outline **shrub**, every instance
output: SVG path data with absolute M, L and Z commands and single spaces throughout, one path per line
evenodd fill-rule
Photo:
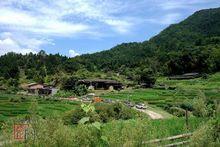
M 85 112 L 80 108 L 78 108 L 74 110 L 71 117 L 71 122 L 74 124 L 78 124 L 79 120 L 80 120 L 84 117 L 86 117 L 86 112 Z
M 84 85 L 80 85 L 78 81 L 79 79 L 76 77 L 69 77 L 69 78 L 64 80 L 62 84 L 62 89 L 66 91 L 70 91 L 74 93 L 75 95 L 80 96 L 84 95 L 88 93 L 88 88 Z
M 188 100 L 186 100 L 182 103 L 180 105 L 181 108 L 186 110 L 193 111 L 193 105 L 191 101 L 187 99 Z
M 113 109 L 112 105 L 102 104 L 98 104 L 97 106 L 96 104 L 96 109 L 95 111 L 99 114 L 101 121 L 105 123 L 115 118 L 115 113 Z
M 89 112 L 89 114 L 88 114 L 90 118 L 89 121 L 91 123 L 96 122 L 100 122 L 101 120 L 100 115 L 98 113 L 94 112 Z
M 21 102 L 21 98 L 16 97 L 14 98 L 10 98 L 9 101 L 11 102 L 20 103 Z
M 24 97 L 20 97 L 20 98 L 22 102 L 26 101 L 26 98 Z
M 220 133 L 219 135 L 220 129 L 220 120 L 216 118 L 216 119 L 211 120 L 209 121 L 198 129 L 198 130 L 194 132 L 192 137 L 191 138 L 191 145 L 194 146 L 216 146 L 220 144 Z
M 185 110 L 181 108 L 177 107 L 170 107 L 169 112 L 174 115 L 178 117 L 182 117 L 185 116 Z
M 193 101 L 193 106 L 194 110 L 193 113 L 194 115 L 199 117 L 203 117 L 207 116 L 207 112 L 208 114 L 206 104 L 203 98 L 195 98 Z
M 84 85 L 79 85 L 74 88 L 74 93 L 78 96 L 86 95 L 88 92 L 88 88 Z
M 202 79 L 208 79 L 209 75 L 205 73 L 204 73 L 201 75 Z
M 89 111 L 87 114 L 82 108 L 78 108 L 69 112 L 66 113 L 63 118 L 65 124 L 78 124 L 78 123 L 81 119 L 85 117 L 89 117 L 89 123 L 91 123 L 96 122 L 96 121 L 105 123 L 110 121 L 113 120 L 117 120 L 121 119 L 124 120 L 131 119 L 133 118 L 143 116 L 139 114 L 142 112 L 137 112 L 134 110 L 132 110 L 123 105 L 119 103 L 113 104 L 105 104 L 101 103 L 95 105 L 95 111 Z
M 55 97 L 62 97 L 66 98 L 71 96 L 75 96 L 75 93 L 73 91 L 69 91 L 59 90 L 55 95 Z

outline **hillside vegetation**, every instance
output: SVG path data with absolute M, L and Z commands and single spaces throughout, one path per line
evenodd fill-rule
M 60 83 L 62 79 L 70 75 L 74 75 L 80 78 L 107 78 L 125 81 L 139 81 L 142 75 L 146 76 L 158 74 L 167 75 L 180 74 L 188 72 L 192 72 L 209 73 L 219 71 L 220 67 L 220 8 L 202 10 L 197 12 L 180 23 L 172 25 L 148 41 L 145 41 L 141 43 L 125 43 L 116 46 L 109 50 L 91 54 L 87 54 L 73 58 L 64 57 L 58 54 L 52 55 L 47 55 L 44 51 L 40 51 L 37 55 L 32 53 L 25 55 L 10 53 L 0 57 L 0 77 L 2 77 L 0 84 L 5 83 L 4 80 L 11 79 L 7 81 L 9 85 L 15 85 L 19 83 L 12 79 L 20 79 L 20 83 L 27 81 L 46 82 L 55 82 L 55 84 Z

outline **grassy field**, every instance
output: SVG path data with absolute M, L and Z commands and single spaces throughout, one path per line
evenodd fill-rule
M 185 119 L 183 118 L 174 118 L 162 120 L 136 120 L 118 121 L 114 121 L 103 125 L 103 129 L 105 134 L 109 134 L 109 135 L 115 131 L 120 131 L 120 128 L 125 128 L 127 124 L 129 126 L 127 131 L 135 130 L 135 128 L 143 127 L 142 133 L 149 135 L 146 137 L 149 139 L 151 139 L 167 137 L 184 133 L 191 132 L 192 132 L 206 121 L 204 118 L 200 118 L 192 117 L 189 120 L 189 127 L 187 130 L 185 123 Z
M 176 89 L 175 90 L 163 89 L 153 89 L 151 88 L 147 89 L 143 89 L 125 90 L 118 92 L 119 91 L 104 93 L 100 94 L 100 96 L 104 98 L 119 99 L 129 100 L 136 101 L 144 101 L 149 103 L 150 104 L 154 104 L 158 106 L 163 106 L 167 104 L 179 104 L 183 102 L 185 100 L 190 100 L 196 97 L 201 90 L 204 93 L 206 97 L 213 99 L 220 100 L 220 73 L 216 73 L 216 74 L 211 75 L 206 79 L 199 78 L 195 79 L 187 80 L 167 80 L 167 78 L 160 78 L 158 79 L 156 84 L 164 84 L 168 87 L 176 87 Z
M 67 111 L 70 110 L 74 109 L 75 105 L 79 105 L 78 104 L 77 102 L 69 102 L 53 100 L 49 100 L 42 98 L 31 96 L 26 96 L 11 94 L 0 93 L 0 122 L 7 120 L 10 117 L 15 117 L 15 116 L 28 114 L 28 110 L 30 106 L 31 102 L 31 99 L 36 98 L 37 98 L 38 102 L 38 114 L 43 117 L 46 116 L 54 115 L 58 115 L 62 114 Z M 10 99 L 19 99 L 24 96 L 25 100 L 17 102 L 15 100 L 13 101 Z

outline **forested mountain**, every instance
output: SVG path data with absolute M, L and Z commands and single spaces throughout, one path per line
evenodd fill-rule
M 192 45 L 190 46 L 198 45 L 201 40 L 207 37 L 211 37 L 220 36 L 220 8 L 218 8 L 214 9 L 202 10 L 198 11 L 183 21 L 177 24 L 174 24 L 170 26 L 166 29 L 164 30 L 158 35 L 149 40 L 151 41 L 150 42 L 156 43 L 158 46 L 163 47 L 168 50 L 182 49 L 185 45 L 186 46 Z M 164 45 L 171 45 L 170 47 Z
M 208 73 L 218 71 L 220 70 L 220 8 L 202 10 L 195 13 L 182 22 L 170 26 L 156 36 L 147 41 L 140 43 L 125 43 L 116 46 L 109 50 L 91 54 L 87 54 L 73 58 L 64 57 L 58 54 L 54 55 L 47 55 L 43 50 L 37 54 L 29 54 L 25 55 L 10 53 L 0 57 L 0 77 L 7 79 L 15 79 L 21 77 L 21 75 L 26 78 L 31 80 L 44 82 L 46 78 L 56 75 L 64 74 L 69 75 L 73 75 L 80 71 L 80 75 L 91 76 L 87 72 L 94 73 L 100 72 L 105 73 L 116 73 L 120 75 L 124 75 L 127 79 L 134 80 L 141 77 L 141 75 L 145 76 L 155 74 L 163 74 L 165 75 L 180 74 L 188 72 L 195 72 Z
M 74 60 L 82 60 L 81 64 L 90 69 L 97 68 L 101 70 L 113 70 L 119 72 L 128 68 L 141 67 L 146 66 L 146 69 L 150 67 L 157 71 L 162 72 L 166 74 L 178 74 L 182 73 L 195 71 L 200 72 L 209 72 L 219 70 L 219 57 L 220 47 L 219 49 L 220 41 L 220 8 L 211 9 L 203 10 L 197 12 L 189 17 L 185 20 L 177 24 L 172 25 L 148 41 L 141 43 L 127 43 L 119 45 L 115 47 L 110 50 L 88 55 L 84 55 Z

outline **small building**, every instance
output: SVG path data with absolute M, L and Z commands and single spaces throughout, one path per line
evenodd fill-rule
M 197 78 L 201 76 L 199 73 L 184 73 L 186 74 L 172 76 L 167 78 L 170 80 L 184 80 L 193 79 Z
M 110 89 L 119 90 L 123 89 L 123 87 L 122 83 L 119 82 L 114 80 L 98 79 L 82 79 L 84 80 L 79 80 L 79 84 L 82 84 L 86 85 L 89 89 L 89 87 L 91 88 L 92 86 L 95 90 L 100 89 L 106 90 Z
M 28 93 L 42 95 L 53 95 L 57 93 L 57 89 L 54 87 L 50 85 L 41 84 L 37 83 L 30 83 L 32 84 L 28 84 L 27 89 Z
M 27 85 L 27 89 L 28 93 L 35 94 L 37 94 L 40 88 L 41 89 L 45 86 L 42 84 L 36 83 L 32 83 Z

